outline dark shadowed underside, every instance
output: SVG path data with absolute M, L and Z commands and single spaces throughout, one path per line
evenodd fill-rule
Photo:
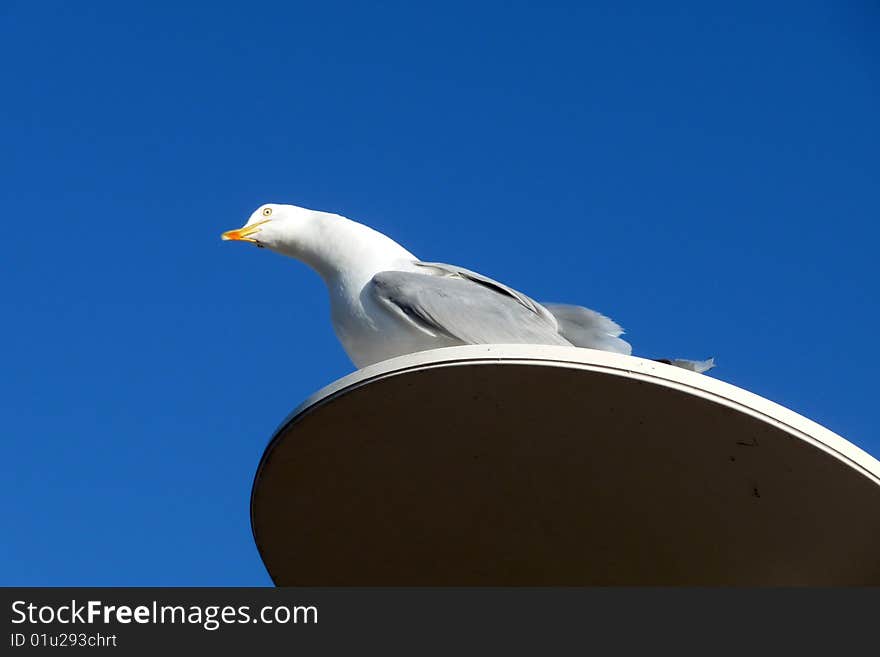
M 265 452 L 253 489 L 252 520 L 256 543 L 274 582 L 286 585 L 880 585 L 880 468 L 875 460 L 832 433 L 772 403 L 711 378 L 638 358 L 565 347 L 490 346 L 447 349 L 395 359 L 355 373 L 313 398 L 280 429 Z

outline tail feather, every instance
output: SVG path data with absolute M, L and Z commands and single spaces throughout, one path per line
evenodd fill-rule
M 715 367 L 715 360 L 713 356 L 708 359 L 700 361 L 681 359 L 655 359 L 659 362 L 661 362 L 685 369 L 691 371 L 699 373 L 703 373 Z
M 623 329 L 615 322 L 602 314 L 585 307 L 565 304 L 547 303 L 541 303 L 557 320 L 559 333 L 568 341 L 577 346 L 630 355 L 632 350 L 630 344 L 619 337 L 623 333 Z

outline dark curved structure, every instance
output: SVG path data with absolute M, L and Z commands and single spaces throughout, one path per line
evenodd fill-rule
M 718 380 L 653 361 L 580 348 L 492 345 L 449 348 L 401 357 L 360 370 L 316 394 L 292 414 L 271 438 L 256 476 L 252 496 L 252 526 L 259 552 L 276 585 L 355 586 L 759 585 L 880 585 L 880 463 L 844 439 L 781 406 Z

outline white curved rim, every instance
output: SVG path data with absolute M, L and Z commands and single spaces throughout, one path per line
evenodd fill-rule
M 304 414 L 338 395 L 383 378 L 421 369 L 487 363 L 523 364 L 571 368 L 601 372 L 672 388 L 728 407 L 752 416 L 785 431 L 846 463 L 880 485 L 880 461 L 828 429 L 789 409 L 741 388 L 714 378 L 662 363 L 637 357 L 583 348 L 539 345 L 468 345 L 425 351 L 402 356 L 377 363 L 356 371 L 326 386 L 306 399 L 276 429 L 266 449 L 267 455 L 275 441 L 288 425 Z

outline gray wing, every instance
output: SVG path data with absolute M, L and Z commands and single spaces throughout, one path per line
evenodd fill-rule
M 415 262 L 416 265 L 429 271 L 432 275 L 456 278 L 461 278 L 486 287 L 514 299 L 527 309 L 542 317 L 555 326 L 557 320 L 542 305 L 529 297 L 493 279 L 467 269 L 442 263 L 432 262 Z
M 541 304 L 554 315 L 558 323 L 559 332 L 575 346 L 590 348 L 630 355 L 632 351 L 631 345 L 619 337 L 624 331 L 618 324 L 609 318 L 593 310 L 580 306 L 560 304 L 545 303 Z
M 442 336 L 467 344 L 545 344 L 571 346 L 570 342 L 558 333 L 556 320 L 544 307 L 527 297 L 496 281 L 464 269 L 438 263 L 417 263 L 426 273 L 391 271 L 380 272 L 373 277 L 368 290 L 379 302 L 403 319 L 425 333 Z

